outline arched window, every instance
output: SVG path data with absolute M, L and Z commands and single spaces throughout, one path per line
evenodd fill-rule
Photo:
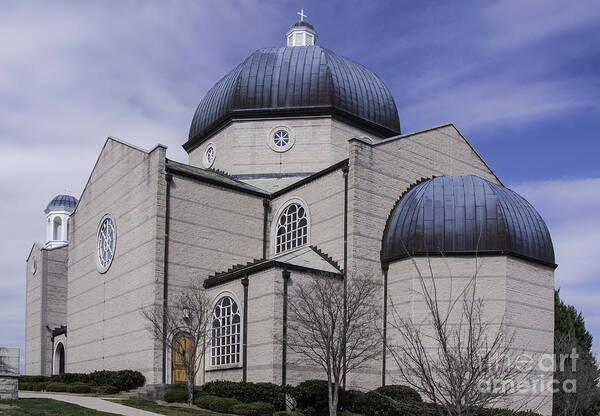
M 308 219 L 306 209 L 301 205 L 297 203 L 292 203 L 282 212 L 277 222 L 276 231 L 276 254 L 284 252 L 301 246 L 307 244 L 308 240 Z
M 58 374 L 64 374 L 65 370 L 65 350 L 62 342 L 59 342 L 57 345 L 54 356 L 54 369 L 53 374 L 57 375 Z
M 241 318 L 239 309 L 234 299 L 228 296 L 223 296 L 216 304 L 213 311 L 212 320 L 211 366 L 215 366 L 239 363 L 240 359 Z
M 54 218 L 53 227 L 53 240 L 62 240 L 62 221 L 60 217 L 56 217 Z

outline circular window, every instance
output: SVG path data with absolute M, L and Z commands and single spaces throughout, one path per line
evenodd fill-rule
M 105 215 L 101 221 L 98 229 L 97 238 L 97 252 L 98 270 L 102 273 L 106 272 L 109 268 L 113 260 L 116 247 L 116 229 L 114 219 L 109 215 Z
M 37 270 L 37 259 L 35 256 L 32 260 L 31 265 L 31 270 L 32 274 L 35 274 Z
M 205 167 L 206 168 L 210 168 L 213 164 L 215 160 L 216 156 L 216 150 L 214 144 L 210 143 L 207 147 L 204 154 L 203 163 Z
M 277 127 L 271 131 L 268 138 L 268 144 L 271 149 L 277 152 L 284 152 L 288 150 L 293 146 L 295 141 L 289 129 L 282 127 Z
M 277 131 L 276 131 L 273 137 L 273 141 L 275 145 L 276 146 L 281 148 L 286 146 L 289 142 L 290 138 L 288 132 L 287 132 L 283 130 L 279 130 Z

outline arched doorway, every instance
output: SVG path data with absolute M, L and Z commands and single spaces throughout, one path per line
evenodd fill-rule
M 54 374 L 64 374 L 65 370 L 65 352 L 64 347 L 62 343 L 58 343 L 56 349 L 54 358 L 55 362 L 54 369 Z
M 185 367 L 185 363 L 190 361 L 186 358 L 193 356 L 193 340 L 188 334 L 180 333 L 174 337 L 173 341 L 172 356 L 172 384 L 182 383 L 186 383 Z M 194 368 L 195 370 L 195 362 L 193 362 Z

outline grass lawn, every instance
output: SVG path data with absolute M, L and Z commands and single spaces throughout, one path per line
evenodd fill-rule
M 189 415 L 204 416 L 221 416 L 222 414 L 209 411 L 186 408 L 160 405 L 153 401 L 145 400 L 112 400 L 113 402 L 132 407 L 164 415 L 175 416 L 185 416 Z
M 113 413 L 102 412 L 82 407 L 74 404 L 49 399 L 27 398 L 16 400 L 0 400 L 0 415 L 5 416 L 23 416 L 27 415 L 46 416 L 114 416 Z

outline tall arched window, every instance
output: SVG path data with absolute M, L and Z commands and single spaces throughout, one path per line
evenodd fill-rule
M 56 217 L 54 218 L 53 227 L 53 239 L 56 240 L 62 240 L 62 221 L 60 217 Z
M 234 299 L 228 296 L 223 296 L 216 304 L 213 311 L 212 320 L 211 366 L 215 366 L 240 363 L 241 328 L 241 318 L 238 306 Z
M 276 235 L 276 254 L 284 252 L 301 246 L 307 244 L 308 240 L 308 219 L 306 209 L 301 205 L 297 203 L 292 203 L 282 212 L 277 222 Z

